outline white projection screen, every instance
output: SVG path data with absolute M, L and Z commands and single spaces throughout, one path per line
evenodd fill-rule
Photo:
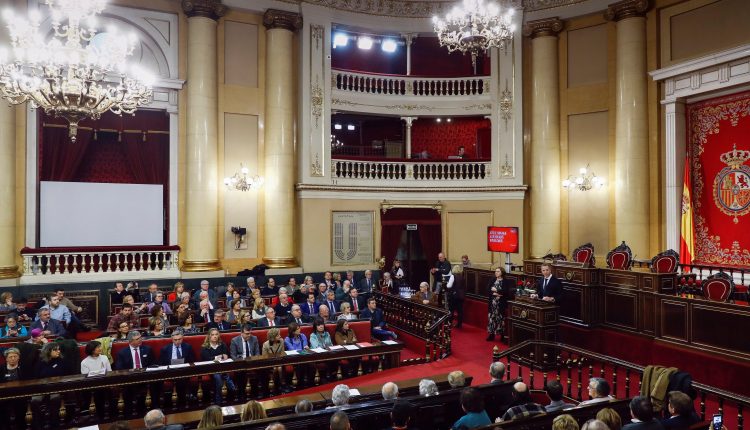
M 40 247 L 71 247 L 163 245 L 164 206 L 162 185 L 66 182 L 41 181 L 40 186 Z

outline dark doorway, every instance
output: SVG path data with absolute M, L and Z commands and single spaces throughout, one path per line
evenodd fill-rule
M 396 208 L 388 210 L 381 215 L 381 250 L 386 259 L 386 270 L 390 270 L 393 264 L 393 260 L 397 258 L 401 260 L 409 286 L 413 289 L 417 289 L 420 282 L 429 280 L 429 269 L 441 250 L 442 244 L 441 216 L 439 210 L 424 208 Z

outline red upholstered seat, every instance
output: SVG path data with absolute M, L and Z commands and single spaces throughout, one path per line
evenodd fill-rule
M 630 248 L 623 242 L 619 246 L 609 252 L 606 259 L 607 261 L 607 267 L 611 269 L 626 270 L 630 270 L 632 263 L 632 252 Z
M 660 253 L 653 257 L 651 261 L 651 271 L 655 273 L 673 273 L 677 271 L 679 259 L 679 254 L 673 250 L 670 249 Z
M 731 296 L 734 289 L 734 283 L 731 276 L 723 272 L 719 272 L 708 277 L 702 282 L 702 287 L 704 295 L 708 300 L 724 302 L 727 302 Z
M 576 262 L 583 263 L 585 267 L 591 267 L 595 266 L 594 249 L 593 245 L 591 243 L 587 243 L 580 246 L 573 251 L 572 256 L 573 261 Z

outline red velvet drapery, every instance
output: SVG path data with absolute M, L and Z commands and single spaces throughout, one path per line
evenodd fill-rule
M 386 259 L 386 267 L 391 267 L 398 248 L 402 232 L 407 224 L 417 224 L 417 229 L 424 253 L 428 260 L 437 259 L 437 254 L 441 251 L 442 245 L 441 214 L 437 210 L 426 208 L 394 208 L 381 215 L 381 250 Z
M 74 181 L 78 174 L 81 167 L 81 163 L 87 153 L 93 134 L 91 130 L 79 130 L 76 143 L 70 143 L 68 128 L 58 125 L 53 126 L 42 126 L 39 141 L 39 153 L 40 157 L 39 170 L 39 176 L 42 181 Z

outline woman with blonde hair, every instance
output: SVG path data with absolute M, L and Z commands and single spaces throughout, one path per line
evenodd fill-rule
M 251 400 L 244 405 L 241 415 L 241 422 L 247 422 L 267 418 L 266 412 L 263 406 L 259 401 Z
M 196 429 L 206 429 L 211 428 L 218 427 L 223 425 L 223 416 L 222 411 L 220 407 L 216 405 L 212 405 L 207 408 L 204 411 L 200 421 Z
M 552 425 L 552 430 L 579 430 L 579 426 L 577 422 L 571 415 L 567 414 L 563 414 L 554 418 Z
M 602 408 L 596 415 L 596 419 L 601 421 L 608 425 L 610 430 L 620 430 L 622 427 L 622 420 L 618 412 L 610 408 Z
M 347 320 L 353 320 L 357 319 L 357 316 L 352 313 L 351 312 L 351 305 L 347 302 L 343 302 L 340 307 L 341 313 L 338 317 L 337 319 L 340 320 L 342 319 Z
M 268 330 L 267 335 L 268 340 L 263 343 L 262 348 L 262 355 L 269 357 L 283 357 L 284 355 L 285 347 L 284 342 L 280 335 L 280 330 L 275 327 Z M 273 375 L 275 392 L 280 387 L 283 379 L 283 368 L 280 366 L 276 366 L 271 371 Z M 261 381 L 262 390 L 266 392 L 268 385 L 268 373 L 263 371 Z
M 266 306 L 263 298 L 259 297 L 254 300 L 254 304 L 252 310 L 252 318 L 255 320 L 260 319 L 265 317 Z
M 226 360 L 229 356 L 229 352 L 227 346 L 221 339 L 219 330 L 216 328 L 211 328 L 208 332 L 201 348 L 201 361 L 217 361 Z M 222 386 L 226 381 L 227 389 L 232 393 L 236 392 L 236 387 L 234 383 L 231 379 L 228 374 L 223 374 L 215 373 L 212 375 L 214 382 L 214 399 L 217 404 L 222 403 Z

